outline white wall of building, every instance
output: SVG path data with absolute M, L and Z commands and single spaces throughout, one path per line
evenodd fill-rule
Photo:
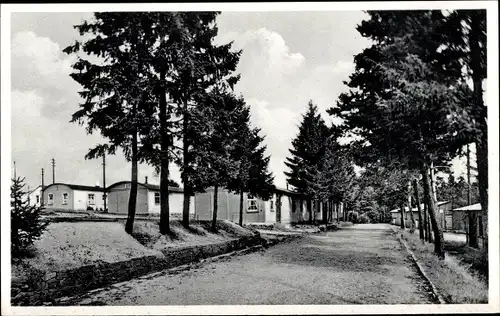
M 40 206 L 42 197 L 41 187 L 38 187 L 38 188 L 32 191 L 29 195 L 29 204 L 32 206 Z
M 282 204 L 281 209 L 281 223 L 284 224 L 290 224 L 291 220 L 292 204 L 292 200 L 291 196 L 283 195 L 281 199 Z
M 182 192 L 169 192 L 169 206 L 170 214 L 182 214 L 183 208 L 183 201 L 184 197 Z M 160 204 L 155 204 L 155 192 L 159 193 L 158 191 L 150 190 L 148 192 L 148 205 L 150 214 L 160 214 Z M 190 214 L 195 214 L 195 200 L 193 195 L 190 199 Z
M 104 208 L 103 192 L 94 191 L 73 190 L 74 197 L 73 202 L 73 210 L 87 210 L 87 207 L 91 207 L 95 210 L 100 208 Z M 94 204 L 89 203 L 89 194 L 94 194 Z
M 270 200 L 264 202 L 265 206 L 265 223 L 268 224 L 272 224 L 276 222 L 276 194 L 273 194 Z

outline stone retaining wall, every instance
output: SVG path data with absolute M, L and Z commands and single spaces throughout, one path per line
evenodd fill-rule
M 264 243 L 258 234 L 253 236 L 212 244 L 174 248 L 166 248 L 162 250 L 163 256 L 150 256 L 135 258 L 125 261 L 109 263 L 103 262 L 97 264 L 84 266 L 74 269 L 43 274 L 35 274 L 22 282 L 13 282 L 11 290 L 12 300 L 12 305 L 31 306 L 39 306 L 46 302 L 52 302 L 57 297 L 74 295 L 115 283 L 125 281 L 151 273 L 212 257 L 251 246 Z

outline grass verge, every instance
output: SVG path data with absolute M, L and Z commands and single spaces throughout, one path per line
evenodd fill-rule
M 253 236 L 254 232 L 227 221 L 217 221 L 216 233 L 212 230 L 210 221 L 190 221 L 190 225 L 188 229 L 182 225 L 181 221 L 174 220 L 170 222 L 170 232 L 164 235 L 160 235 L 158 222 L 148 221 L 137 221 L 134 225 L 134 229 L 132 235 L 138 242 L 147 248 L 161 250 L 165 248 L 176 247 L 192 246 L 204 244 L 217 243 L 224 241 L 236 239 L 246 236 Z
M 417 235 L 411 235 L 408 231 L 400 232 L 429 278 L 446 301 L 452 304 L 484 304 L 488 302 L 488 287 L 481 275 L 460 260 L 456 257 L 447 253 L 445 260 L 439 260 L 433 252 L 435 245 L 427 243 L 423 244 Z

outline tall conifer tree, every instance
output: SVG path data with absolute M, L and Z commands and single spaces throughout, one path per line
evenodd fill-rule
M 289 184 L 293 187 L 295 191 L 304 194 L 309 198 L 308 202 L 309 220 L 311 223 L 313 219 L 313 211 L 311 205 L 311 200 L 314 196 L 314 188 L 312 184 L 314 181 L 314 176 L 320 168 L 325 151 L 326 144 L 329 136 L 329 130 L 321 116 L 318 112 L 318 108 L 311 100 L 308 104 L 306 113 L 302 117 L 302 121 L 299 127 L 299 131 L 297 135 L 292 141 L 292 148 L 289 149 L 291 156 L 286 158 L 285 164 L 290 171 L 285 172 Z

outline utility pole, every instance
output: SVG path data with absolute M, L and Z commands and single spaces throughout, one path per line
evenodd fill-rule
M 470 155 L 470 148 L 468 143 L 467 146 L 467 175 L 468 193 L 468 205 L 470 205 L 472 204 L 471 187 L 471 174 Z
M 16 167 L 16 163 L 14 160 L 13 164 L 14 162 L 14 179 L 18 180 L 17 179 L 17 172 Z
M 41 171 L 41 204 L 43 207 L 44 203 L 44 168 L 42 168 Z
M 55 160 L 56 159 L 52 158 L 52 173 L 53 183 L 55 183 Z
M 103 168 L 103 194 L 104 208 L 104 212 L 107 212 L 107 202 L 106 185 L 106 172 L 105 165 L 106 167 L 105 155 L 105 151 L 103 154 L 103 164 L 102 162 Z

